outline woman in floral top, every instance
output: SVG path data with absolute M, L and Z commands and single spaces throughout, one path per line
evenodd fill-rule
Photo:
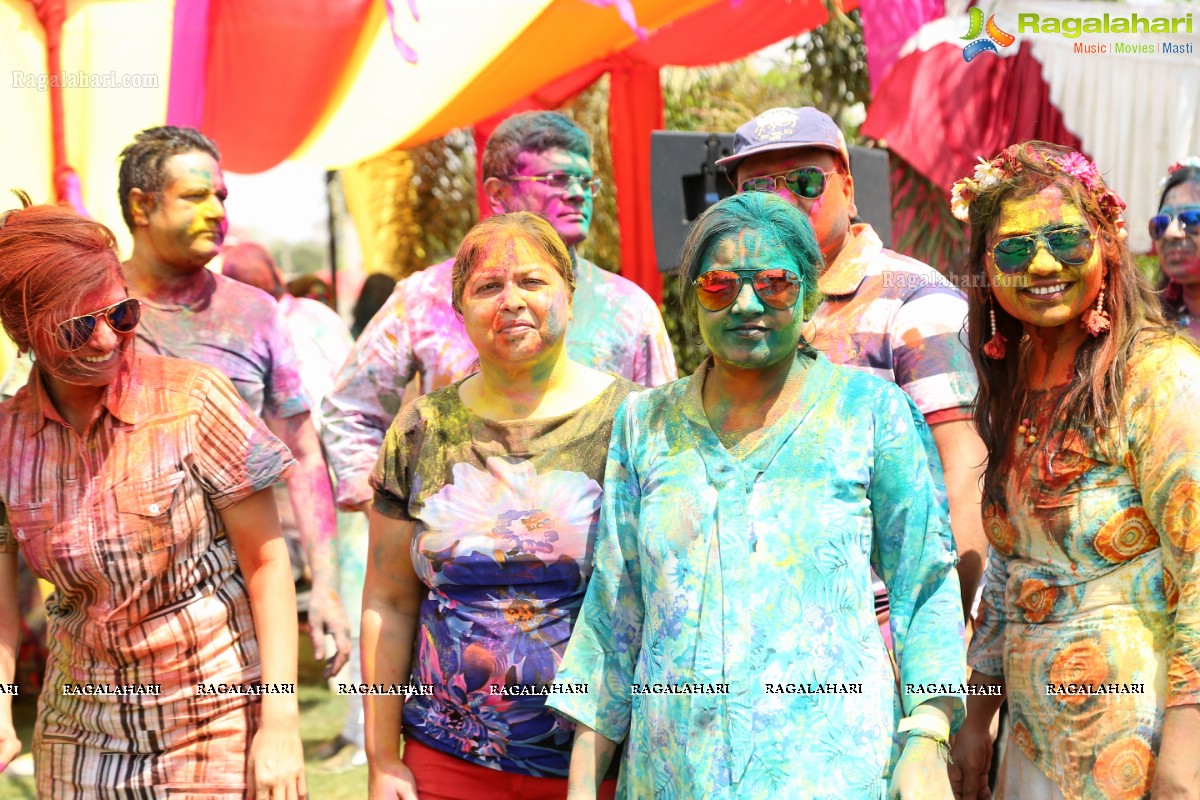
M 494 216 L 474 227 L 461 245 L 454 268 L 454 305 L 479 356 L 479 372 L 406 406 L 391 426 L 371 482 L 375 490 L 362 622 L 363 672 L 367 684 L 416 686 L 410 697 L 368 695 L 366 732 L 372 800 L 478 798 L 533 800 L 565 798 L 573 726 L 544 707 L 549 692 L 564 689 L 554 679 L 588 581 L 608 443 L 615 411 L 637 385 L 570 360 L 564 336 L 571 317 L 573 274 L 569 252 L 550 224 L 530 213 Z M 402 761 L 398 750 L 401 728 L 406 736 Z
M 630 397 L 614 421 L 595 571 L 558 680 L 589 685 L 590 693 L 552 696 L 549 704 L 579 723 L 571 771 L 572 798 L 592 798 L 616 745 L 625 740 L 618 796 L 632 799 L 764 800 L 768 798 L 885 798 L 890 766 L 900 751 L 892 792 L 905 800 L 942 800 L 951 797 L 944 757 L 950 723 L 961 717 L 965 654 L 955 556 L 941 478 L 930 431 L 910 399 L 894 385 L 856 370 L 832 365 L 801 338 L 802 325 L 818 303 L 816 280 L 821 256 L 806 217 L 780 198 L 751 192 L 714 204 L 695 224 L 684 246 L 680 287 L 712 356 L 690 378 Z M 875 619 L 869 565 L 884 579 L 892 599 L 891 627 L 900 668 L 900 692 Z
M 1124 241 L 1122 204 L 1083 155 L 1058 145 L 1030 142 L 1010 147 L 954 187 L 955 209 L 971 223 L 970 282 L 970 346 L 981 380 L 976 420 L 989 453 L 984 489 L 984 520 L 992 551 L 970 656 L 974 683 L 1002 689 L 1008 700 L 1011 729 L 998 794 L 1022 800 L 1196 798 L 1200 780 L 1200 427 L 1200 350 L 1183 335 L 1165 327 L 1157 299 L 1134 265 Z M 1002 697 L 970 696 L 967 719 L 954 744 L 956 788 L 962 798 L 986 797 L 993 720 Z

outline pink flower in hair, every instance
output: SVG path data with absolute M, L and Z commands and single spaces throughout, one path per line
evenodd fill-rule
M 1078 179 L 1091 189 L 1098 174 L 1094 164 L 1077 152 L 1072 152 L 1063 156 L 1054 163 L 1065 173 Z

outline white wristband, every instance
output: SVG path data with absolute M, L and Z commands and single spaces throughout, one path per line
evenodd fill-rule
M 899 723 L 898 732 L 902 734 L 911 731 L 921 731 L 929 734 L 943 741 L 949 741 L 950 728 L 949 723 L 928 714 L 920 714 L 906 717 Z

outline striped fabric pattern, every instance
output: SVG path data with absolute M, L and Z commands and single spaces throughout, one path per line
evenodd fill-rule
M 190 787 L 187 798 L 204 786 L 241 787 L 244 775 L 251 697 L 244 694 L 197 694 L 197 684 L 254 684 L 262 674 L 248 596 L 217 512 L 276 482 L 295 463 L 288 451 L 247 408 L 228 379 L 209 366 L 155 356 L 132 355 L 129 382 L 122 391 L 110 386 L 89 428 L 80 436 L 66 425 L 47 396 L 37 372 L 16 396 L 0 405 L 0 451 L 10 455 L 0 475 L 0 550 L 21 550 L 32 572 L 56 586 L 47 603 L 49 659 L 33 747 L 39 767 L 39 797 L 105 796 L 124 779 L 132 790 L 152 776 L 170 777 L 165 786 Z M 109 688 L 139 685 L 148 691 L 129 695 L 70 693 L 75 685 Z M 163 764 L 197 764 L 182 776 L 163 773 Z M 167 797 L 166 789 L 156 783 L 137 797 Z
M 900 386 L 911 398 L 930 423 L 969 418 L 978 383 L 966 343 L 966 299 L 962 292 L 930 266 L 886 249 L 868 224 L 854 224 L 848 242 L 830 267 L 821 276 L 817 284 L 825 299 L 804 331 L 807 339 L 833 363 L 854 367 Z

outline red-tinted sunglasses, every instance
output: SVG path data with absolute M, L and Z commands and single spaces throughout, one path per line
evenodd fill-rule
M 786 310 L 794 306 L 800 294 L 801 284 L 798 276 L 789 270 L 774 268 L 760 270 L 747 274 L 726 270 L 713 270 L 702 274 L 693 282 L 698 304 L 707 311 L 719 311 L 734 303 L 744 284 L 750 283 L 759 300 L 766 306 L 779 310 Z

